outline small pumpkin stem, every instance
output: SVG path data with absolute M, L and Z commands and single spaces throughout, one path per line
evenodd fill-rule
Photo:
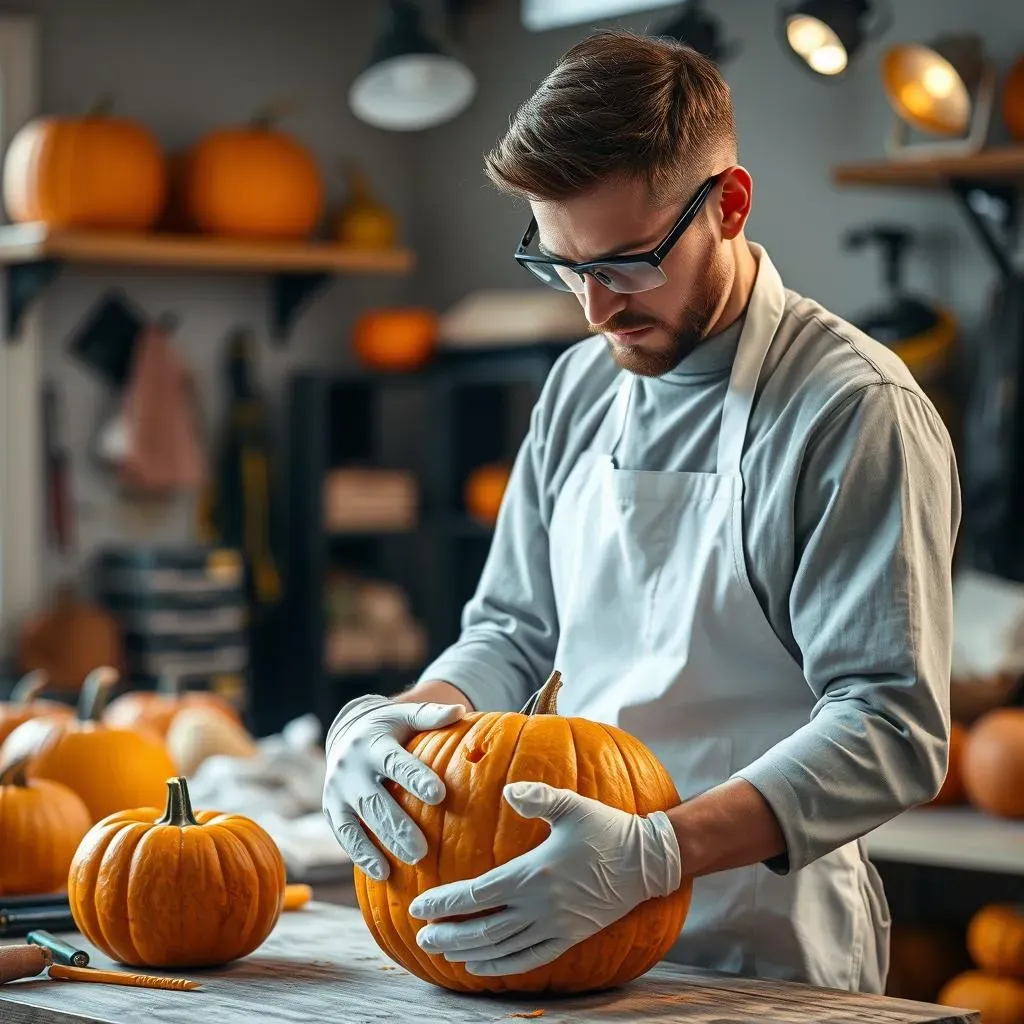
M 173 698 L 179 698 L 182 692 L 182 680 L 180 676 L 169 674 L 165 674 L 160 677 L 156 688 L 156 692 L 161 695 Z
M 557 694 L 562 685 L 561 673 L 555 669 L 551 674 L 541 690 L 533 711 L 533 715 L 546 714 L 557 715 Z
M 109 116 L 113 109 L 114 105 L 114 97 L 110 94 L 105 94 L 100 97 L 87 112 L 86 118 L 101 118 Z
M 36 669 L 25 674 L 14 687 L 11 693 L 11 703 L 27 704 L 37 698 L 47 685 L 48 677 L 44 669 Z
M 167 801 L 164 815 L 157 820 L 156 824 L 172 825 L 180 828 L 199 825 L 192 808 L 186 780 L 184 777 L 174 777 L 167 780 Z
M 119 678 L 119 674 L 116 669 L 108 666 L 102 666 L 91 671 L 83 683 L 78 704 L 77 715 L 78 720 L 96 722 L 100 721 L 110 695 L 110 691 Z
M 0 787 L 9 786 L 25 787 L 28 785 L 27 772 L 27 766 L 31 757 L 25 756 L 13 762 L 2 770 L 0 774 Z
M 298 105 L 294 100 L 279 99 L 278 101 L 268 103 L 255 114 L 250 122 L 250 128 L 257 130 L 268 131 L 272 129 L 286 116 L 295 110 Z

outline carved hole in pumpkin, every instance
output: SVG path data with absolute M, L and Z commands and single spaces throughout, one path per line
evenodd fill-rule
M 486 749 L 480 746 L 475 746 L 466 753 L 466 759 L 472 763 L 477 763 L 486 755 Z

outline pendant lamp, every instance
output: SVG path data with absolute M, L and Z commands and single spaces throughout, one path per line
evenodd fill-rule
M 940 37 L 929 45 L 903 44 L 890 48 L 882 59 L 882 77 L 886 94 L 895 116 L 888 147 L 891 155 L 903 158 L 976 152 L 985 146 L 988 138 L 995 92 L 995 72 L 979 36 L 963 34 Z M 928 135 L 945 137 L 941 142 L 907 143 L 910 127 Z
M 827 78 L 839 78 L 847 71 L 866 42 L 883 33 L 888 26 L 888 19 L 883 21 L 877 4 L 868 0 L 800 0 L 794 3 L 783 3 L 778 8 L 779 26 L 785 47 L 792 53 L 801 65 L 816 75 Z
M 464 64 L 443 52 L 439 44 L 425 33 L 421 24 L 421 12 L 411 0 L 386 0 L 386 28 L 376 43 L 367 66 L 351 85 L 348 96 L 350 108 L 359 119 L 378 128 L 400 131 L 425 129 L 448 121 L 463 111 L 473 98 L 476 88 L 475 77 Z

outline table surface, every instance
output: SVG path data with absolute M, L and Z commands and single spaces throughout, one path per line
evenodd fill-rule
M 222 1024 L 319 1024 L 324 1021 L 364 1024 L 400 1021 L 404 1024 L 469 1024 L 530 1018 L 540 1009 L 542 1024 L 599 1024 L 624 1021 L 675 1024 L 861 1024 L 868 1021 L 889 1024 L 979 1024 L 977 1013 L 902 1000 L 827 990 L 789 983 L 727 976 L 662 962 L 637 981 L 611 994 L 554 999 L 471 996 L 451 993 L 422 981 L 391 962 L 374 943 L 357 909 L 317 902 L 283 915 L 273 933 L 254 955 L 224 967 L 202 971 L 162 972 L 200 981 L 200 990 L 179 992 L 53 981 L 44 975 L 0 986 L 0 1020 L 7 1024 L 168 1024 L 209 1020 Z M 74 932 L 64 937 L 90 952 L 92 967 L 110 968 L 110 961 Z

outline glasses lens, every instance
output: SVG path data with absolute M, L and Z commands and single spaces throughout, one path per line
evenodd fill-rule
M 527 262 L 522 264 L 535 276 L 544 283 L 553 288 L 564 291 L 577 291 L 582 290 L 582 282 L 578 275 L 559 267 L 548 264 Z M 569 281 L 570 276 L 576 283 Z
M 666 278 L 661 268 L 644 262 L 622 264 L 611 264 L 593 267 L 589 270 L 598 282 L 613 292 L 630 294 L 650 290 L 665 283 Z

